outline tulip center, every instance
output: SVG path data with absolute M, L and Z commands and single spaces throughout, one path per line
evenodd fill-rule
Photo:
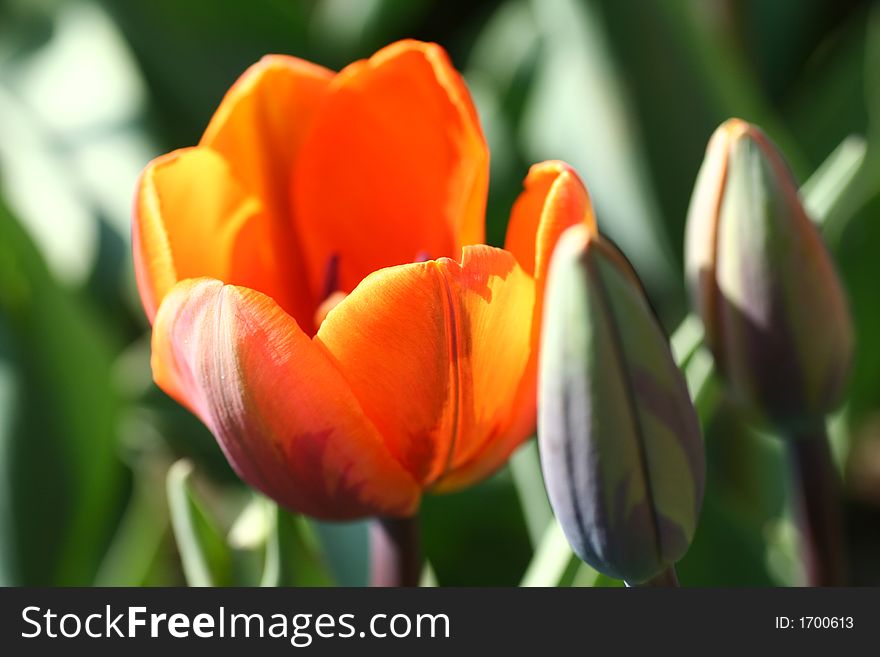
M 322 299 L 317 308 L 314 315 L 314 323 L 317 330 L 321 325 L 331 311 L 348 296 L 346 293 L 339 289 L 339 264 L 340 258 L 338 253 L 334 253 L 327 260 L 325 268 Z
M 326 261 L 325 266 L 321 300 L 314 313 L 314 324 L 317 331 L 332 310 L 349 295 L 340 288 L 339 266 L 340 262 L 340 253 L 333 253 Z M 413 263 L 427 262 L 432 259 L 430 253 L 426 250 L 419 250 L 414 258 Z

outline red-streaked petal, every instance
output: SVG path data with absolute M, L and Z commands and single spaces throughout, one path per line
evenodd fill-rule
M 440 263 L 457 304 L 457 328 L 460 334 L 459 342 L 461 407 L 461 430 L 446 472 L 438 485 L 444 486 L 446 477 L 455 478 L 457 469 L 470 461 L 488 445 L 504 439 L 518 443 L 529 436 L 531 432 L 509 437 L 512 418 L 522 411 L 517 394 L 534 353 L 530 342 L 531 324 L 537 293 L 534 281 L 523 271 L 509 252 L 485 246 L 473 246 L 464 248 L 461 266 L 449 259 Z M 503 465 L 503 460 L 489 467 L 489 472 Z
M 412 514 L 418 506 L 419 489 L 414 480 L 389 453 L 375 427 L 366 417 L 338 370 L 325 354 L 273 300 L 257 292 L 208 279 L 185 280 L 174 287 L 160 307 L 154 327 L 152 364 L 157 385 L 192 409 L 211 430 L 241 478 L 285 506 L 321 518 L 342 519 L 373 515 L 397 516 Z
M 464 463 L 441 481 L 438 490 L 449 490 L 463 487 L 481 479 L 501 466 L 517 446 L 527 437 L 534 433 L 536 418 L 538 349 L 546 273 L 553 250 L 562 232 L 570 226 L 582 222 L 592 231 L 596 232 L 596 223 L 588 194 L 574 170 L 563 162 L 551 161 L 533 165 L 524 183 L 525 189 L 513 207 L 505 247 L 515 255 L 520 266 L 535 278 L 535 295 L 534 314 L 530 321 L 531 348 L 529 360 L 521 377 L 509 421 L 496 439 L 486 442 Z

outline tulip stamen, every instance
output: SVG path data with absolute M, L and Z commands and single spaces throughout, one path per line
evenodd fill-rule
M 332 253 L 328 258 L 325 264 L 323 291 L 320 299 L 325 300 L 339 290 L 339 267 L 340 257 L 338 253 Z

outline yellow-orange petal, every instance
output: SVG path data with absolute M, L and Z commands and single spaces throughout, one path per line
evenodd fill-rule
M 189 279 L 178 284 L 166 296 L 155 319 L 152 345 L 154 378 L 160 387 L 193 410 L 212 431 L 233 467 L 245 481 L 287 507 L 321 518 L 344 519 L 371 515 L 401 516 L 415 512 L 421 492 L 413 479 L 392 456 L 332 362 L 273 300 L 258 292 L 208 279 Z
M 513 412 L 495 440 L 486 442 L 453 472 L 449 473 L 438 486 L 438 490 L 451 490 L 463 487 L 481 479 L 501 466 L 517 446 L 534 433 L 536 421 L 538 347 L 539 343 L 545 279 L 550 258 L 557 241 L 566 228 L 581 222 L 595 233 L 596 224 L 588 193 L 573 169 L 563 162 L 550 161 L 533 165 L 524 183 L 524 190 L 514 205 L 506 239 L 506 247 L 516 258 L 521 267 L 535 279 L 535 298 L 534 311 L 529 323 L 531 345 L 529 359 L 519 381 L 513 404 Z
M 145 168 L 138 185 L 133 216 L 133 252 L 139 289 L 148 315 L 152 320 L 163 297 L 179 279 L 196 276 L 209 276 L 228 279 L 233 246 L 236 236 L 246 224 L 254 222 L 263 209 L 257 198 L 246 193 L 232 176 L 225 161 L 215 153 L 207 149 L 186 148 L 157 158 Z
M 308 263 L 313 295 L 322 289 L 324 267 L 329 258 L 339 255 L 340 287 L 348 293 L 368 274 L 386 266 L 414 262 L 422 252 L 433 258 L 459 255 L 463 245 L 483 242 L 488 173 L 488 152 L 471 99 L 462 80 L 439 45 L 403 40 L 385 48 L 369 59 L 348 66 L 331 82 L 329 93 L 305 140 L 294 171 L 293 206 Z
M 530 326 L 534 300 L 534 284 L 508 252 L 482 245 L 465 247 L 461 264 L 448 259 L 397 266 L 373 273 L 328 314 L 316 337 L 334 359 L 369 417 L 383 435 L 390 449 L 423 486 L 431 485 L 498 436 L 513 412 L 514 397 L 530 354 Z
M 286 257 L 273 240 L 272 221 L 259 198 L 247 192 L 233 175 L 228 162 L 213 150 L 204 146 L 179 150 L 158 158 L 149 164 L 142 175 L 137 189 L 133 219 L 133 256 L 140 295 L 148 316 L 152 320 L 165 294 L 180 280 L 197 277 L 210 277 L 259 290 L 271 296 L 288 311 L 308 304 L 310 299 L 305 285 L 297 286 L 283 275 L 282 260 Z M 311 314 L 306 318 L 310 328 Z

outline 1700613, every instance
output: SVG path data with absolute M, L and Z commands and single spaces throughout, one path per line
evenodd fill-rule
M 797 618 L 782 616 L 777 616 L 775 620 L 775 627 L 778 629 L 854 629 L 854 618 L 850 616 L 804 616 Z

